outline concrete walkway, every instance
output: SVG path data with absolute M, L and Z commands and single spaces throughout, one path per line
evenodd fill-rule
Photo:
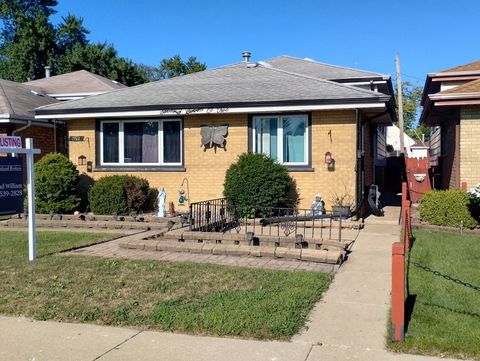
M 54 322 L 36 322 L 22 318 L 0 317 L 0 360 L 73 360 L 196 360 L 201 361 L 230 360 L 320 361 L 339 360 L 426 360 L 441 360 L 436 358 L 388 353 L 385 349 L 386 329 L 390 299 L 390 278 L 391 244 L 399 239 L 398 208 L 390 208 L 384 218 L 370 219 L 354 244 L 350 258 L 338 271 L 334 281 L 322 300 L 316 305 L 310 316 L 308 327 L 290 342 L 267 342 L 226 338 L 193 336 L 82 324 L 69 324 Z

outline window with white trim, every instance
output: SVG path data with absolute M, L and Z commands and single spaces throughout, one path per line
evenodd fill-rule
M 286 165 L 308 165 L 309 161 L 309 157 L 308 116 L 301 114 L 293 115 L 257 116 L 253 117 L 252 122 L 252 152 L 263 153 Z
M 180 119 L 163 119 L 161 120 L 106 120 L 100 122 L 101 161 L 101 165 L 127 165 L 125 166 L 146 165 L 182 165 L 182 124 Z

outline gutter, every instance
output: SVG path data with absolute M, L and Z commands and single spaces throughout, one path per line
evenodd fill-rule
M 26 125 L 17 129 L 16 128 L 13 132 L 12 130 L 12 136 L 16 136 L 14 135 L 17 134 L 17 133 L 22 131 L 30 127 L 31 127 L 32 123 L 32 121 L 30 120 L 28 120 Z

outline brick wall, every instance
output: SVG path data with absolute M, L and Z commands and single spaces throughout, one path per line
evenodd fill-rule
M 239 154 L 248 151 L 248 116 L 244 114 L 224 114 L 222 115 L 189 115 L 184 118 L 184 146 L 185 172 L 127 172 L 122 174 L 133 174 L 144 177 L 155 187 L 164 187 L 167 193 L 167 200 L 177 203 L 179 187 L 184 177 L 188 178 L 190 189 L 190 200 L 193 202 L 222 196 L 225 171 L 236 159 Z M 319 111 L 312 114 L 312 171 L 290 172 L 297 182 L 301 199 L 300 207 L 309 207 L 316 193 L 320 193 L 329 208 L 334 192 L 341 193 L 346 190 L 353 197 L 355 193 L 355 111 Z M 68 136 L 85 136 L 84 142 L 69 142 L 69 157 L 76 165 L 81 154 L 95 165 L 95 119 L 90 119 L 68 120 Z M 200 124 L 215 126 L 229 124 L 226 151 L 220 148 L 204 150 L 201 146 Z M 325 159 L 325 152 L 331 152 L 335 162 L 335 171 L 328 171 Z M 111 172 L 94 172 L 87 174 L 95 179 L 103 176 L 115 174 Z M 86 172 L 86 166 L 77 166 L 80 172 Z
M 460 117 L 460 184 L 466 183 L 468 189 L 480 183 L 480 108 L 475 108 L 470 108 L 462 109 Z
M 460 189 L 460 132 L 459 120 L 456 117 L 442 125 L 442 141 L 441 139 L 442 147 L 442 189 Z

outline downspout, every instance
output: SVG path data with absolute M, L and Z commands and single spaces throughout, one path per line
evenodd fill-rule
M 12 136 L 15 136 L 15 134 L 24 130 L 28 128 L 32 125 L 32 121 L 30 120 L 28 120 L 26 125 L 17 129 L 13 130 L 12 132 Z
M 23 126 L 17 129 L 13 130 L 11 135 L 14 136 L 19 132 L 20 132 L 28 128 L 32 125 L 32 121 L 30 120 L 28 120 L 26 125 Z M 12 153 L 12 157 L 15 157 L 15 154 Z

